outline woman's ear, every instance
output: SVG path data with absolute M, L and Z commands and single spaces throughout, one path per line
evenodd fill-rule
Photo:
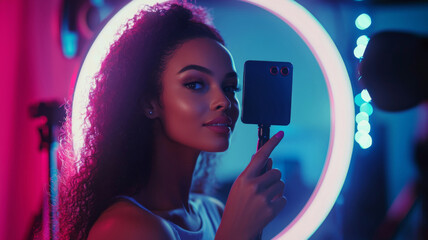
M 153 100 L 151 101 L 142 101 L 143 110 L 146 117 L 150 119 L 154 119 L 158 117 L 159 117 L 159 108 L 158 104 L 154 101 Z

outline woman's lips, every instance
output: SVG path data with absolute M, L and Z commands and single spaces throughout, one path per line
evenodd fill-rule
M 213 131 L 217 133 L 224 134 L 228 134 L 231 130 L 229 125 L 227 124 L 206 124 L 204 126 Z
M 213 131 L 220 134 L 227 134 L 231 131 L 232 119 L 226 116 L 220 116 L 202 125 Z

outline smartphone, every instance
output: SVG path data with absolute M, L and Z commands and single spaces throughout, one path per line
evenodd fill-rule
M 245 62 L 244 69 L 243 85 L 242 112 L 241 119 L 243 123 L 252 124 L 275 125 L 288 125 L 290 122 L 291 107 L 292 87 L 293 65 L 289 62 L 265 61 L 258 61 L 250 60 Z

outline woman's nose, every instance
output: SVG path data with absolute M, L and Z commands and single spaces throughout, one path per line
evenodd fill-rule
M 218 111 L 224 111 L 230 108 L 231 108 L 231 102 L 228 97 L 224 94 L 223 90 L 219 89 L 215 91 L 213 91 L 213 98 L 211 104 L 211 110 Z

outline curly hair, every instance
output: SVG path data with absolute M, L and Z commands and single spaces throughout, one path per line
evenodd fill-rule
M 128 21 L 123 32 L 111 46 L 98 73 L 94 77 L 96 87 L 91 90 L 87 108 L 84 145 L 76 157 L 73 153 L 71 126 L 71 117 L 69 112 L 64 126 L 65 132 L 60 145 L 60 158 L 62 162 L 59 185 L 59 215 L 60 239 L 86 239 L 90 229 L 100 215 L 112 202 L 116 195 L 134 195 L 148 182 L 152 160 L 153 120 L 146 117 L 142 108 L 142 102 L 160 98 L 162 90 L 160 76 L 165 67 L 167 59 L 179 45 L 188 40 L 201 37 L 211 38 L 224 45 L 224 40 L 212 26 L 208 15 L 204 9 L 188 3 L 170 2 L 144 8 Z M 204 168 L 201 176 L 206 177 L 210 163 L 198 163 L 199 167 Z

